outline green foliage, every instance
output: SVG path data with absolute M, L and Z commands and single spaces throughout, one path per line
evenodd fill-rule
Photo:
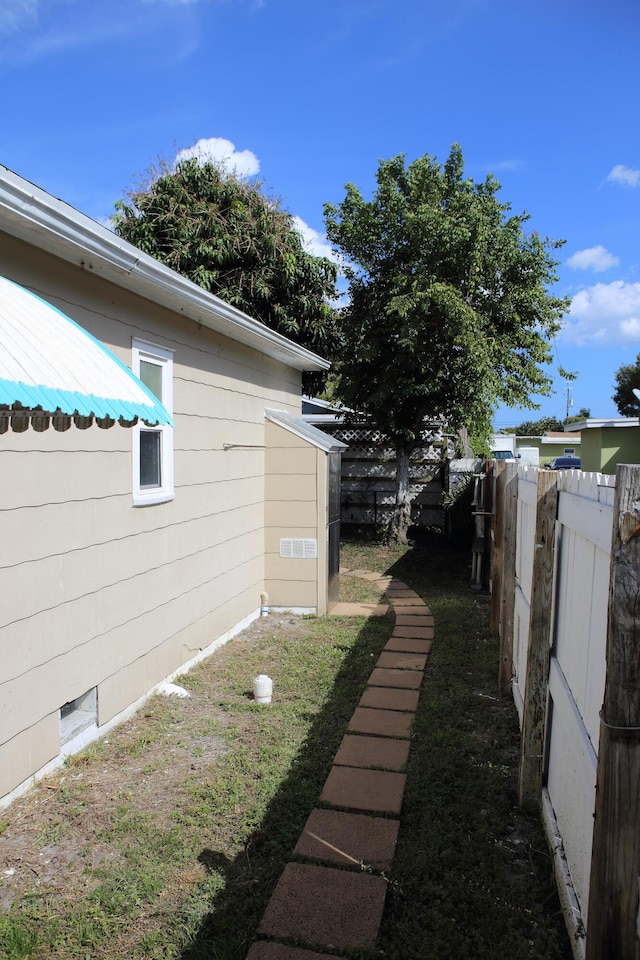
M 565 425 L 569 423 L 573 423 L 590 417 L 591 413 L 590 409 L 584 407 L 580 409 L 578 414 L 567 417 L 563 420 L 553 417 L 545 417 L 534 420 L 530 420 L 524 421 L 518 425 L 502 429 L 499 433 L 508 434 L 514 434 L 517 436 L 541 436 L 546 432 L 565 432 Z
M 528 215 L 507 215 L 510 207 L 497 201 L 499 184 L 491 175 L 479 185 L 464 177 L 462 150 L 455 144 L 443 168 L 427 154 L 406 167 L 403 155 L 380 162 L 374 199 L 366 202 L 356 186 L 348 183 L 343 203 L 325 206 L 328 237 L 349 261 L 350 304 L 344 309 L 342 329 L 344 347 L 337 368 L 337 393 L 347 405 L 371 415 L 388 436 L 411 447 L 417 443 L 424 417 L 445 416 L 451 429 L 466 426 L 474 435 L 489 434 L 491 409 L 496 402 L 532 406 L 531 394 L 547 394 L 551 383 L 540 367 L 550 359 L 549 339 L 555 335 L 568 301 L 550 295 L 547 288 L 556 278 L 552 253 L 561 243 L 523 232 Z
M 622 365 L 615 374 L 615 388 L 613 399 L 621 416 L 640 416 L 640 401 L 633 393 L 633 389 L 640 389 L 640 352 L 634 364 Z
M 116 204 L 113 226 L 117 234 L 207 290 L 296 342 L 325 356 L 331 356 L 334 346 L 335 324 L 334 312 L 328 301 L 335 298 L 336 267 L 330 260 L 308 254 L 289 213 L 282 209 L 277 201 L 263 193 L 260 183 L 244 181 L 215 164 L 190 159 L 178 163 L 175 170 L 165 169 L 147 185 Z
M 508 428 L 500 432 L 519 436 L 541 436 L 547 431 L 560 432 L 564 432 L 564 422 L 554 417 L 544 417 L 539 419 L 525 421 L 517 426 Z
M 584 407 L 579 410 L 578 414 L 570 416 L 565 419 L 565 424 L 577 422 L 582 420 L 587 419 L 591 416 L 591 412 L 589 408 L 584 408 Z

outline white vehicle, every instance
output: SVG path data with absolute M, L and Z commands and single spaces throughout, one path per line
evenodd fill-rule
M 491 456 L 494 459 L 507 460 L 516 460 L 516 439 L 515 435 L 503 434 L 495 434 L 490 437 L 490 442 Z

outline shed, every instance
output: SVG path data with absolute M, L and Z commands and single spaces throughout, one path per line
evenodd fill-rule
M 267 410 L 266 442 L 267 448 L 265 477 L 266 587 L 271 603 L 276 606 L 291 606 L 300 611 L 316 610 L 320 614 L 325 614 L 338 599 L 339 572 L 341 455 L 347 445 L 315 428 L 300 417 L 279 410 Z

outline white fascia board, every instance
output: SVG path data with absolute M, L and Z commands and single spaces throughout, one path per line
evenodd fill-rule
M 329 370 L 329 362 L 250 317 L 138 249 L 103 226 L 0 165 L 0 230 L 50 253 L 68 262 L 99 275 L 120 287 L 167 308 L 232 339 L 299 370 Z
M 640 423 L 639 417 L 621 417 L 619 418 L 591 418 L 583 420 L 571 425 L 574 429 L 583 431 L 592 428 L 617 428 L 638 427 Z

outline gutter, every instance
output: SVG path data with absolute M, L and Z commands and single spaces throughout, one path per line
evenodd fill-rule
M 85 270 L 96 274 L 120 287 L 277 360 L 299 371 L 318 371 L 330 369 L 330 363 L 307 349 L 296 344 L 167 267 L 64 202 L 53 197 L 0 164 L 0 230 Z

